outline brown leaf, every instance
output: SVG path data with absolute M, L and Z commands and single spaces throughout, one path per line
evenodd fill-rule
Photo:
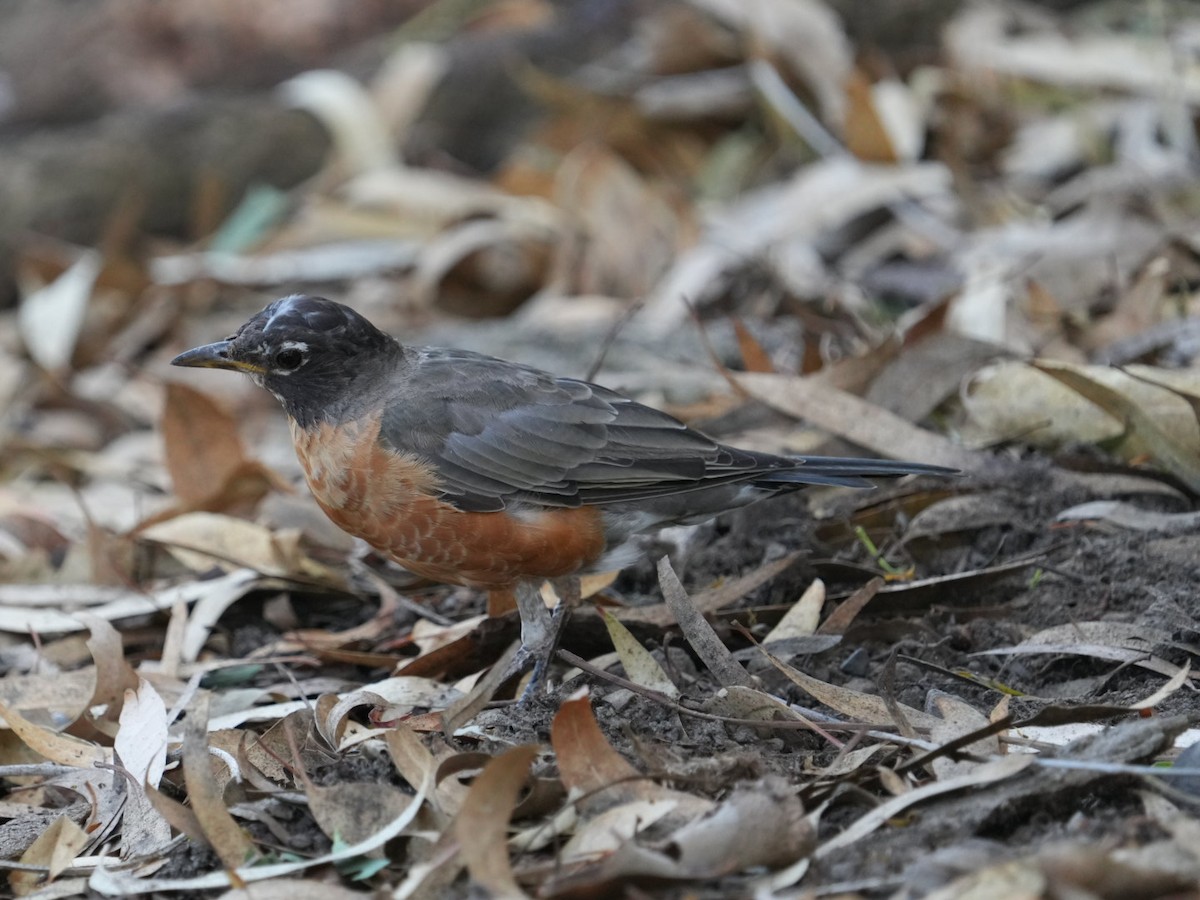
M 871 600 L 885 584 L 883 577 L 876 577 L 858 589 L 835 609 L 817 629 L 817 634 L 838 635 L 844 635 L 859 613 Z
M 211 695 L 205 691 L 199 692 L 189 708 L 185 724 L 183 751 L 183 768 L 190 804 L 207 841 L 220 858 L 223 865 L 231 874 L 249 862 L 256 854 L 254 846 L 227 810 L 213 769 L 214 761 L 210 754 L 207 728 Z
M 247 456 L 238 432 L 236 419 L 206 394 L 174 381 L 168 385 L 161 425 L 166 463 L 181 508 L 149 518 L 143 525 L 150 524 L 182 511 L 195 510 L 217 511 L 250 508 L 273 488 L 288 490 L 286 483 L 273 471 Z
M 740 318 L 734 317 L 732 322 L 745 371 L 772 373 L 776 371 L 770 356 Z
M 898 161 L 898 157 L 874 103 L 870 81 L 862 71 L 855 69 L 847 79 L 846 92 L 848 103 L 844 128 L 844 140 L 848 149 L 858 158 L 869 162 L 894 163 Z
M 222 485 L 247 458 L 238 432 L 235 418 L 223 409 L 209 395 L 179 383 L 171 383 L 167 385 L 166 401 L 161 423 L 166 463 L 177 496 L 186 504 L 193 504 L 211 495 L 214 485 Z
M 509 822 L 519 794 L 528 777 L 529 768 L 539 752 L 535 746 L 523 745 L 512 748 L 489 762 L 469 790 L 455 824 L 460 850 L 473 882 L 493 895 L 511 898 L 523 898 L 529 896 L 517 885 L 510 862 L 507 839 Z
M 639 777 L 640 773 L 610 745 L 597 723 L 588 696 L 574 698 L 563 703 L 553 720 L 551 736 L 563 784 L 568 790 L 586 795 L 617 786 L 618 791 L 630 791 L 628 781 Z M 618 787 L 623 783 L 628 785 L 624 788 Z
M 126 691 L 137 690 L 140 679 L 125 659 L 121 636 L 109 622 L 90 613 L 78 613 L 76 617 L 89 628 L 90 634 L 87 645 L 96 664 L 96 685 L 89 705 L 89 710 L 102 706 L 105 710 L 97 716 L 88 713 L 85 717 L 91 724 L 110 737 L 116 734 Z M 91 734 L 81 734 L 73 730 L 78 736 L 90 738 Z
M 432 754 L 414 730 L 401 724 L 388 732 L 384 737 L 391 758 L 399 775 L 415 789 L 420 789 L 427 781 L 433 785 L 439 765 L 439 759 Z M 446 778 L 436 782 L 436 787 L 431 791 L 430 799 L 436 812 L 444 816 L 456 816 L 460 810 L 468 788 L 456 779 Z

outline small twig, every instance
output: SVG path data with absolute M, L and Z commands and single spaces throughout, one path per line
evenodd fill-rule
M 639 298 L 626 308 L 610 328 L 601 344 L 600 351 L 596 359 L 583 377 L 583 381 L 594 381 L 619 333 L 645 305 L 644 299 Z

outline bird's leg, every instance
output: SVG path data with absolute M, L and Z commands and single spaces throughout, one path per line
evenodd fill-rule
M 539 585 L 531 581 L 521 581 L 515 589 L 516 604 L 521 622 L 521 638 L 522 648 L 527 658 L 533 658 L 554 642 L 555 618 L 547 608 L 542 598 Z
M 543 601 L 540 592 L 540 582 L 523 581 L 518 583 L 510 594 L 515 601 L 521 624 L 521 634 L 520 647 L 509 663 L 500 681 L 504 682 L 525 672 L 532 663 L 534 670 L 530 682 L 522 696 L 522 702 L 532 695 L 545 667 L 542 661 L 549 653 L 554 644 L 555 620 Z
M 582 603 L 581 582 L 579 575 L 568 575 L 551 579 L 550 582 L 560 600 L 555 612 L 564 607 L 571 611 L 576 608 Z
M 552 614 L 547 608 L 540 593 L 540 584 L 529 581 L 519 582 L 514 591 L 516 604 L 521 621 L 521 648 L 508 667 L 506 678 L 519 674 L 532 664 L 533 670 L 529 683 L 520 699 L 523 703 L 535 695 L 545 678 L 570 610 L 581 601 L 578 578 L 563 578 L 552 581 L 560 600 Z

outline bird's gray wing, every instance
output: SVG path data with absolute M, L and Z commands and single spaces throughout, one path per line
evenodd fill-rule
M 432 349 L 409 350 L 408 367 L 389 399 L 381 423 L 380 440 L 397 451 L 416 455 L 435 466 L 444 498 L 466 511 L 495 511 L 522 500 L 563 507 L 641 499 L 749 479 L 778 466 L 791 467 L 789 460 L 730 449 L 685 426 L 675 418 L 602 387 L 464 351 Z

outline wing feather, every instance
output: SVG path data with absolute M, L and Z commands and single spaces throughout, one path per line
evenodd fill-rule
M 719 444 L 667 414 L 599 386 L 465 351 L 411 348 L 406 351 L 408 368 L 388 399 L 379 439 L 395 450 L 422 456 L 436 468 L 444 498 L 465 510 L 494 511 L 522 501 L 562 507 L 632 501 L 746 482 L 781 491 L 794 483 L 861 484 L 860 474 L 900 474 L 907 464 L 835 459 L 825 468 L 821 459 L 792 459 L 745 451 Z

